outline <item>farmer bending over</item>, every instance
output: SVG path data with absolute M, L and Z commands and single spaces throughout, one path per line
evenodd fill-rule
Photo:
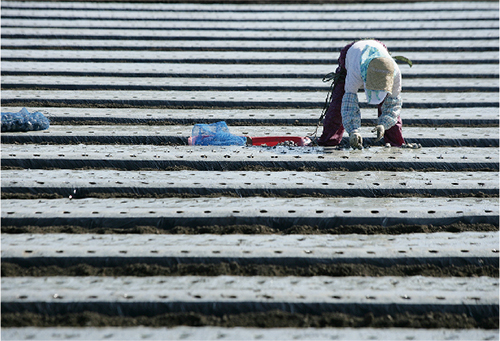
M 384 137 L 386 145 L 418 148 L 419 144 L 406 145 L 402 135 L 402 122 L 400 116 L 402 106 L 401 91 L 401 72 L 396 62 L 390 55 L 385 45 L 377 40 L 360 40 L 344 47 L 341 51 L 338 61 L 338 67 L 334 76 L 335 82 L 332 90 L 330 103 L 323 122 L 323 132 L 317 143 L 323 146 L 335 146 L 340 143 L 345 129 L 349 135 L 350 145 L 354 148 L 362 149 L 362 137 L 359 131 L 361 124 L 361 116 L 357 94 L 359 88 L 363 87 L 366 95 L 367 103 L 378 105 L 378 123 L 373 131 L 377 134 L 376 143 Z

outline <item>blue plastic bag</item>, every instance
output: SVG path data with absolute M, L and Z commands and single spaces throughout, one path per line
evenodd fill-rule
M 29 113 L 26 108 L 22 108 L 19 112 L 15 113 L 9 112 L 1 112 L 1 118 L 2 132 L 11 132 L 26 131 L 43 130 L 48 129 L 50 124 L 48 119 L 40 112 Z
M 230 133 L 227 124 L 223 121 L 210 124 L 197 124 L 193 127 L 192 132 L 192 140 L 194 145 L 205 145 L 226 146 L 233 145 L 242 146 L 246 145 L 247 140 L 245 136 L 237 136 Z

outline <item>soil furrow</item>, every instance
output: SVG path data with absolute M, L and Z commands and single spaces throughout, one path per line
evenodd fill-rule
M 279 311 L 269 311 L 271 312 L 234 314 L 220 317 L 189 312 L 185 313 L 169 313 L 150 317 L 142 316 L 136 317 L 110 316 L 92 312 L 77 313 L 51 316 L 27 312 L 17 313 L 3 313 L 1 317 L 2 327 L 24 327 L 28 326 L 47 327 L 59 326 L 90 327 L 116 326 L 121 327 L 134 326 L 171 327 L 184 325 L 196 327 L 205 326 L 273 328 L 285 327 L 290 328 L 308 328 L 345 327 L 358 328 L 364 327 L 381 328 L 435 328 L 468 329 L 474 328 L 489 329 L 499 329 L 499 317 L 493 317 L 477 320 L 464 314 L 456 314 L 432 312 L 421 315 L 403 314 L 376 316 L 370 313 L 362 317 L 349 315 L 341 313 L 325 313 L 316 315 L 306 314 L 296 314 Z
M 440 267 L 432 264 L 414 265 L 396 265 L 388 267 L 382 267 L 366 264 L 316 264 L 305 267 L 292 267 L 276 265 L 256 264 L 241 265 L 236 262 L 209 264 L 179 264 L 171 267 L 142 263 L 113 267 L 96 267 L 86 264 L 80 264 L 68 267 L 52 266 L 43 266 L 23 267 L 3 260 L 1 267 L 3 277 L 19 277 L 28 276 L 35 277 L 58 276 L 164 276 L 276 276 L 274 277 L 297 276 L 307 277 L 314 276 L 332 276 L 336 277 L 359 276 L 417 276 L 440 277 L 473 277 L 486 276 L 499 278 L 499 268 L 493 265 L 477 266 L 470 265 L 466 266 L 450 266 Z
M 342 225 L 330 228 L 318 228 L 318 226 L 296 225 L 284 230 L 281 230 L 264 225 L 228 225 L 224 226 L 214 225 L 192 227 L 184 226 L 177 226 L 170 228 L 158 228 L 154 226 L 143 226 L 139 225 L 128 228 L 113 228 L 99 227 L 91 228 L 74 225 L 44 226 L 35 225 L 31 226 L 13 226 L 3 225 L 1 228 L 1 233 L 12 234 L 35 234 L 39 233 L 44 234 L 60 233 L 77 234 L 184 234 L 192 235 L 201 234 L 216 234 L 220 235 L 235 234 L 281 234 L 285 235 L 324 234 L 332 234 L 336 235 L 349 234 L 355 234 L 368 235 L 383 234 L 392 235 L 418 233 L 450 232 L 454 233 L 465 232 L 486 232 L 499 231 L 499 227 L 491 224 L 475 224 L 455 223 L 448 225 L 435 225 L 401 224 L 389 226 L 371 225 Z

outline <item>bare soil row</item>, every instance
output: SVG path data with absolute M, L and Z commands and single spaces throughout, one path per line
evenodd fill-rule
M 287 328 L 322 328 L 326 327 L 349 328 L 421 328 L 432 329 L 436 328 L 467 329 L 477 328 L 484 329 L 499 329 L 498 317 L 493 317 L 477 320 L 464 314 L 456 314 L 432 312 L 421 315 L 403 314 L 376 316 L 370 313 L 362 317 L 339 313 L 325 313 L 316 315 L 291 313 L 280 311 L 271 311 L 218 316 L 193 313 L 169 313 L 152 317 L 140 316 L 136 317 L 110 316 L 92 312 L 86 312 L 52 316 L 27 312 L 19 313 L 4 313 L 1 317 L 2 327 L 94 327 L 114 326 L 119 327 L 133 327 L 137 326 L 158 327 L 190 326 L 197 327 L 206 326 L 229 327 Z
M 465 232 L 487 232 L 498 231 L 499 227 L 491 224 L 483 223 L 472 224 L 460 223 L 455 223 L 447 225 L 400 224 L 388 226 L 356 224 L 357 225 L 342 225 L 329 228 L 319 228 L 318 226 L 302 225 L 295 225 L 287 229 L 282 230 L 264 225 L 211 225 L 191 227 L 189 226 L 175 226 L 164 228 L 160 228 L 153 226 L 144 226 L 140 225 L 129 228 L 111 228 L 101 227 L 91 228 L 74 225 L 40 226 L 1 226 L 1 233 L 12 234 L 48 234 L 57 233 L 80 234 L 183 234 L 191 235 L 202 234 L 215 234 L 219 235 L 238 234 L 245 234 L 249 235 L 256 234 L 268 235 L 272 234 L 293 235 L 315 235 L 332 234 L 336 235 L 347 234 L 374 235 L 378 234 L 395 235 L 402 234 L 448 232 L 454 233 Z
M 44 266 L 22 267 L 14 263 L 1 262 L 2 277 L 23 277 L 27 276 L 36 277 L 61 276 L 136 276 L 140 277 L 149 276 L 271 276 L 275 277 L 296 276 L 304 277 L 319 276 L 345 277 L 350 276 L 417 276 L 440 277 L 473 277 L 486 276 L 499 278 L 499 268 L 491 265 L 477 266 L 472 265 L 464 266 L 446 266 L 442 267 L 430 264 L 406 265 L 396 265 L 384 267 L 367 264 L 316 264 L 304 267 L 292 267 L 279 265 L 257 264 L 250 264 L 242 265 L 235 262 L 210 264 L 177 264 L 171 267 L 152 264 L 139 263 L 113 267 L 96 267 L 86 264 L 80 264 L 64 268 L 57 266 Z

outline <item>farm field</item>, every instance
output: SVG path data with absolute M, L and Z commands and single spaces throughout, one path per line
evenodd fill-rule
M 292 340 L 405 340 L 497 340 L 499 336 L 499 64 L 498 2 L 332 3 L 299 4 L 2 1 L 2 112 L 41 111 L 50 121 L 50 129 L 30 132 L 1 132 L 2 339 L 9 340 Z M 381 39 L 393 54 L 411 58 L 414 65 L 400 64 L 403 78 L 403 133 L 407 142 L 422 144 L 422 149 L 389 148 L 373 141 L 377 107 L 366 105 L 365 94 L 359 93 L 365 147 L 361 151 L 349 148 L 347 133 L 339 147 L 297 146 L 204 146 L 188 145 L 194 124 L 226 121 L 232 134 L 252 137 L 321 135 L 322 126 L 316 127 L 330 87 L 322 78 L 335 70 L 340 49 L 357 38 Z

